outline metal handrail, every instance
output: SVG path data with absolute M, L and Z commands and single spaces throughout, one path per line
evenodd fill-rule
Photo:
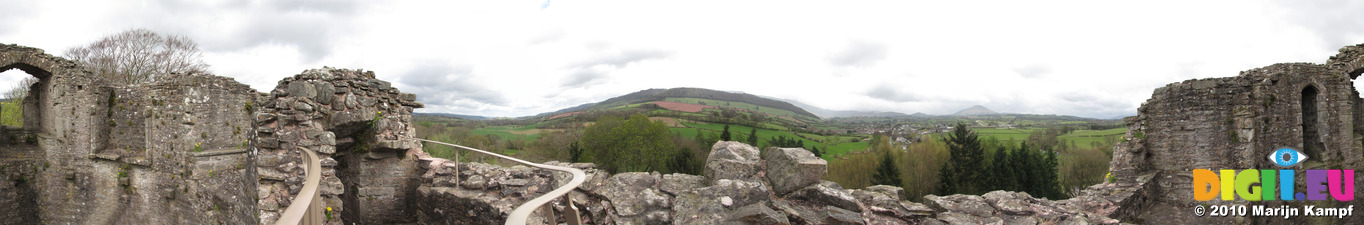
M 455 147 L 496 157 L 539 168 L 568 172 L 574 176 L 567 184 L 555 189 L 541 196 L 531 200 L 519 206 L 512 211 L 506 221 L 505 225 L 524 225 L 530 214 L 545 204 L 559 197 L 564 197 L 568 205 L 566 218 L 569 224 L 574 225 L 581 224 L 576 208 L 566 194 L 581 185 L 585 180 L 585 173 L 581 170 L 573 168 L 534 163 L 515 158 L 468 147 L 453 144 L 417 138 L 417 140 Z
M 312 150 L 303 149 L 304 161 L 306 164 L 306 179 L 303 187 L 295 197 L 290 205 L 274 224 L 292 224 L 316 225 L 324 223 L 323 218 L 322 205 L 320 200 L 319 191 L 321 172 L 320 159 Z M 302 202 L 307 202 L 307 204 L 298 204 Z

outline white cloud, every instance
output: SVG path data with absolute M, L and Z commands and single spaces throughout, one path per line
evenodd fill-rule
M 1311 3 L 1252 1 L 1185 2 L 1003 1 L 985 2 L 915 1 L 901 2 L 841 1 L 837 3 L 718 1 L 557 1 L 545 9 L 543 0 L 489 1 L 201 1 L 97 2 L 0 0 L 12 12 L 0 16 L 0 40 L 42 48 L 53 54 L 127 28 L 142 27 L 169 33 L 183 33 L 200 41 L 211 70 L 268 92 L 280 78 L 322 66 L 370 69 L 406 92 L 418 93 L 429 107 L 420 111 L 497 116 L 523 116 L 556 110 L 649 88 L 696 87 L 742 92 L 798 100 L 825 108 L 945 114 L 979 103 L 997 111 L 1107 117 L 1133 114 L 1154 88 L 1192 78 L 1234 76 L 1240 71 L 1282 62 L 1322 62 L 1343 44 L 1364 42 L 1364 27 L 1352 12 L 1364 11 L 1364 5 L 1348 1 Z M 0 73 L 0 88 L 18 81 Z

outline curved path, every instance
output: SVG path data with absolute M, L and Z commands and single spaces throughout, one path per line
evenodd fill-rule
M 541 196 L 526 202 L 514 209 L 508 217 L 505 224 L 510 225 L 524 225 L 530 214 L 543 205 L 555 199 L 563 196 L 579 186 L 585 181 L 585 175 L 584 171 L 573 168 L 549 165 L 540 164 L 522 160 L 473 148 L 452 144 L 417 138 L 416 140 L 450 146 L 500 158 L 535 167 L 571 173 L 573 177 L 568 184 L 555 189 Z M 576 217 L 576 210 L 570 210 L 570 217 Z M 577 222 L 575 218 L 569 218 L 570 224 Z M 576 208 L 570 202 L 570 208 Z

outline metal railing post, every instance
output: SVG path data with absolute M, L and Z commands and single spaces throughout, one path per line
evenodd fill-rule
M 567 225 L 581 225 L 581 218 L 579 212 L 573 202 L 570 196 L 565 195 L 563 201 L 566 205 L 565 209 L 566 213 L 565 214 Z

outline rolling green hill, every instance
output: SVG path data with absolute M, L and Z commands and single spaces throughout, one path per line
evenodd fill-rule
M 605 100 L 601 102 L 585 104 L 553 112 L 536 115 L 546 117 L 567 113 L 591 110 L 601 110 L 641 103 L 660 101 L 665 101 L 669 99 L 705 99 L 717 101 L 745 103 L 754 106 L 778 109 L 788 111 L 795 115 L 804 116 L 817 119 L 819 117 L 801 108 L 786 102 L 765 98 L 759 96 L 743 93 L 736 93 L 697 88 L 672 88 L 670 89 L 650 89 L 636 92 Z

